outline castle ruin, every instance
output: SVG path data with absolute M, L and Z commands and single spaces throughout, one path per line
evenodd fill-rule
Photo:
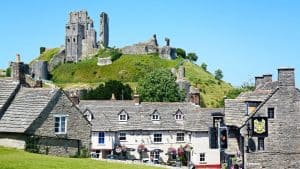
M 94 24 L 92 19 L 88 15 L 87 11 L 78 11 L 69 13 L 69 19 L 66 25 L 65 47 L 66 49 L 65 56 L 66 54 L 65 61 L 68 62 L 77 62 L 90 56 L 96 53 L 99 45 L 97 44 L 96 31 L 94 28 Z M 106 13 L 102 12 L 100 16 L 101 16 L 101 20 L 100 25 L 101 31 L 100 36 L 102 47 L 108 47 L 108 17 Z

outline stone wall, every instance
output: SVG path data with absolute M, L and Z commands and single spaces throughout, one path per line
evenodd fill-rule
M 100 66 L 108 65 L 112 64 L 112 62 L 110 57 L 105 57 L 107 58 L 98 58 L 98 60 L 97 65 Z
M 41 150 L 48 148 L 49 154 L 62 155 L 66 156 L 70 155 L 74 155 L 78 152 L 78 148 L 85 148 L 90 149 L 91 129 L 91 125 L 86 119 L 81 112 L 69 99 L 62 91 L 58 91 L 57 95 L 54 100 L 52 100 L 44 111 L 49 113 L 42 113 L 40 117 L 35 121 L 27 131 L 29 133 L 33 133 L 38 136 L 46 139 L 41 142 Z M 54 115 L 66 115 L 67 119 L 67 123 L 66 134 L 55 134 L 54 129 Z
M 104 12 L 103 11 L 100 15 L 100 46 L 103 48 L 107 48 L 109 43 L 109 22 L 108 15 Z
M 268 119 L 268 137 L 265 137 L 264 146 L 264 151 L 257 151 L 246 154 L 247 165 L 250 168 L 300 168 L 300 141 L 299 143 L 300 135 L 300 95 L 299 91 L 294 88 L 280 88 L 259 110 L 256 115 L 257 116 L 267 117 L 268 108 L 274 108 L 275 112 L 274 115 L 274 119 Z M 258 145 L 257 138 L 253 138 L 253 139 L 257 148 Z M 251 165 L 255 163 L 258 164 Z

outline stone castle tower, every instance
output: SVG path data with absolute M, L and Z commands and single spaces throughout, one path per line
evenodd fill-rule
M 109 20 L 108 15 L 104 12 L 103 11 L 100 15 L 100 47 L 102 48 L 106 48 L 108 47 L 109 39 Z
M 88 15 L 87 11 L 81 11 L 77 12 L 71 12 L 69 15 L 69 20 L 66 26 L 65 47 L 66 45 L 66 62 L 77 62 L 81 60 L 85 57 L 94 53 L 97 50 L 96 32 L 94 28 L 93 21 Z

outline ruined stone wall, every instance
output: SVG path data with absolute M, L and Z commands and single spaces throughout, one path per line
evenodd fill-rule
M 100 44 L 102 48 L 107 48 L 109 44 L 109 19 L 107 14 L 103 12 L 100 15 Z

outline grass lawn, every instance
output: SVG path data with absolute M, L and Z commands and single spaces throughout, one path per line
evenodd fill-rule
M 93 160 L 91 159 L 81 159 L 71 158 L 57 157 L 37 154 L 25 152 L 21 150 L 19 150 L 8 148 L 0 147 L 0 169 L 150 169 L 155 168 L 159 169 L 158 167 L 138 165 L 132 164 L 125 164 L 110 162 Z

